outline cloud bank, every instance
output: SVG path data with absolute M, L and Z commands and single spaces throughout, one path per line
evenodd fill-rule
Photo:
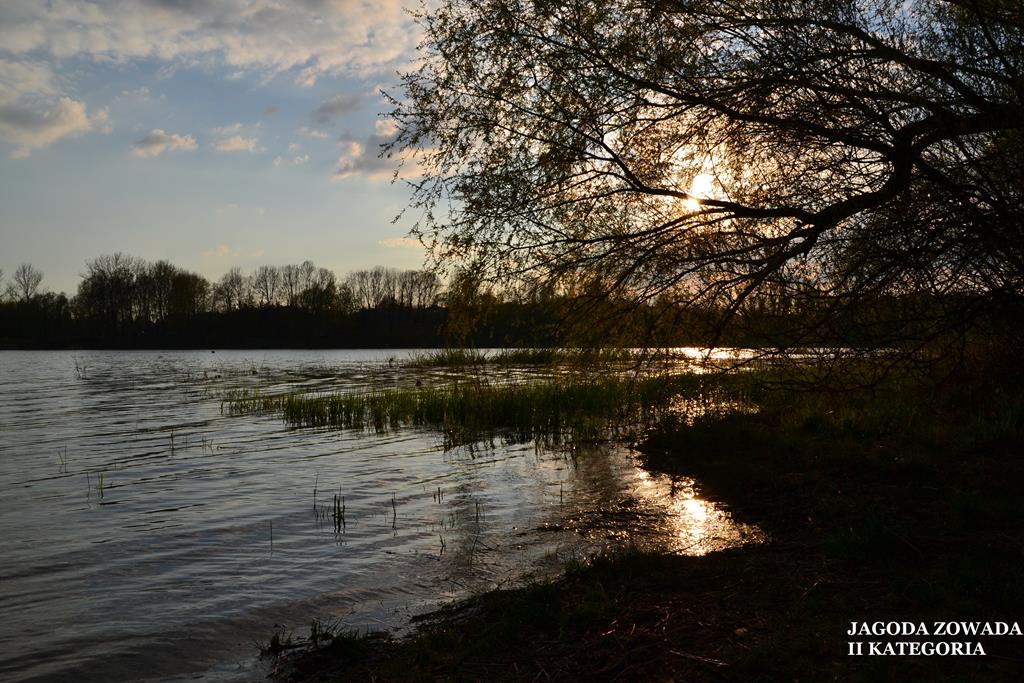
M 17 56 L 44 55 L 54 59 L 81 58 L 117 62 L 146 59 L 183 63 L 221 63 L 239 76 L 251 71 L 267 77 L 289 72 L 296 83 L 310 87 L 323 75 L 361 75 L 390 72 L 409 58 L 417 41 L 417 30 L 399 0 L 297 0 L 289 3 L 272 0 L 221 0 L 215 3 L 198 0 L 153 0 L 80 2 L 73 0 L 6 0 L 0 4 L 0 43 L 6 52 Z

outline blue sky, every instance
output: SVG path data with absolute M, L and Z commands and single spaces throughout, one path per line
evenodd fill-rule
M 8 280 L 19 263 L 30 262 L 44 272 L 44 289 L 74 293 L 87 259 L 117 250 L 151 260 L 162 258 L 215 279 L 234 265 L 247 271 L 266 263 L 279 265 L 310 259 L 341 274 L 368 266 L 420 267 L 424 252 L 405 237 L 409 223 L 391 224 L 409 196 L 404 183 L 391 183 L 392 162 L 377 159 L 378 147 L 394 130 L 379 114 L 388 108 L 378 91 L 395 89 L 396 73 L 412 59 L 419 32 L 401 1 L 309 0 L 140 0 L 136 2 L 79 2 L 4 0 L 0 5 L 0 266 Z

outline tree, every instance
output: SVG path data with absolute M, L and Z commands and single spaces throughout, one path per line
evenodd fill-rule
M 320 268 L 312 272 L 308 278 L 309 284 L 301 293 L 299 297 L 299 303 L 301 307 L 314 312 L 321 313 L 335 308 L 337 303 L 337 286 L 335 273 L 325 268 Z
M 274 266 L 266 265 L 258 268 L 252 276 L 252 290 L 255 292 L 260 306 L 275 306 L 279 303 L 280 292 L 282 288 L 282 270 Z
M 348 274 L 345 283 L 350 289 L 359 307 L 367 310 L 379 308 L 400 303 L 399 281 L 401 276 L 398 270 L 381 266 L 377 266 L 370 270 L 355 271 Z
M 411 208 L 422 213 L 414 230 L 440 265 L 467 264 L 494 282 L 591 282 L 587 289 L 649 305 L 656 300 L 712 307 L 728 320 L 753 314 L 750 307 L 765 297 L 774 303 L 762 310 L 805 310 L 792 344 L 842 319 L 855 326 L 886 318 L 863 334 L 870 345 L 906 338 L 919 343 L 1005 305 L 1016 306 L 1024 292 L 1024 53 L 1022 5 L 1014 0 L 923 0 L 911 4 L 879 0 L 667 0 L 651 3 L 520 0 L 444 0 L 436 10 L 418 16 L 424 30 L 420 66 L 404 76 L 404 94 L 392 102 L 400 133 L 385 152 L 418 161 Z
M 288 306 L 292 306 L 296 305 L 299 295 L 303 288 L 301 282 L 300 268 L 298 265 L 290 264 L 281 268 L 281 286 L 282 292 Z
M 227 312 L 240 309 L 247 304 L 250 297 L 249 283 L 238 267 L 232 267 L 218 282 L 214 291 L 214 296 L 220 309 Z
M 182 270 L 178 270 L 173 277 L 171 290 L 169 298 L 169 316 L 180 320 L 191 318 L 207 310 L 210 296 L 210 283 L 202 276 Z
M 140 293 L 137 285 L 140 274 L 145 274 L 147 264 L 141 259 L 118 252 L 110 255 L 102 255 L 86 263 L 86 270 L 74 301 L 77 318 L 90 319 L 103 327 L 105 333 L 121 331 L 126 324 L 134 321 L 139 308 Z
M 177 267 L 165 260 L 161 260 L 147 266 L 145 278 L 147 282 L 151 298 L 151 314 L 153 320 L 162 321 L 169 317 L 171 312 L 175 281 L 181 272 Z
M 14 295 L 20 302 L 28 302 L 36 295 L 43 278 L 43 273 L 30 264 L 20 264 L 14 274 L 14 282 L 13 287 Z

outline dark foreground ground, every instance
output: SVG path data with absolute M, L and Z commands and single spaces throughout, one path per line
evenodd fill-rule
M 850 621 L 923 621 L 931 631 L 934 621 L 1018 622 L 1024 628 L 1024 533 L 1022 495 L 1024 452 L 1020 445 L 1024 392 L 1004 384 L 972 380 L 971 386 L 892 383 L 866 391 L 765 393 L 760 396 L 761 414 L 720 416 L 689 425 L 666 426 L 640 444 L 652 469 L 695 477 L 704 484 L 704 496 L 727 502 L 739 520 L 757 523 L 770 534 L 770 542 L 695 558 L 633 551 L 572 568 L 557 582 L 486 594 L 426 619 L 416 635 L 403 639 L 329 634 L 318 639 L 320 647 L 278 662 L 282 680 L 653 680 L 792 681 L 1024 680 L 1024 637 L 847 637 Z M 847 656 L 849 640 L 885 642 L 913 640 L 981 642 L 986 656 Z

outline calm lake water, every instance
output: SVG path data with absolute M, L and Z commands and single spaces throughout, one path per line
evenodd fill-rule
M 263 677 L 253 644 L 283 627 L 303 636 L 314 618 L 360 629 L 402 628 L 410 616 L 457 597 L 555 571 L 567 560 L 623 541 L 643 518 L 644 534 L 681 552 L 700 553 L 756 539 L 758 531 L 733 522 L 723 507 L 700 499 L 692 481 L 648 474 L 627 448 L 606 446 L 571 453 L 538 451 L 532 444 L 502 444 L 444 452 L 439 433 L 411 430 L 387 435 L 291 428 L 274 416 L 228 416 L 220 411 L 224 392 L 239 388 L 279 391 L 355 390 L 446 381 L 448 371 L 401 368 L 413 352 L 390 351 L 0 352 L 0 680 L 249 680 Z M 339 533 L 330 514 L 334 495 L 344 496 L 345 526 Z

